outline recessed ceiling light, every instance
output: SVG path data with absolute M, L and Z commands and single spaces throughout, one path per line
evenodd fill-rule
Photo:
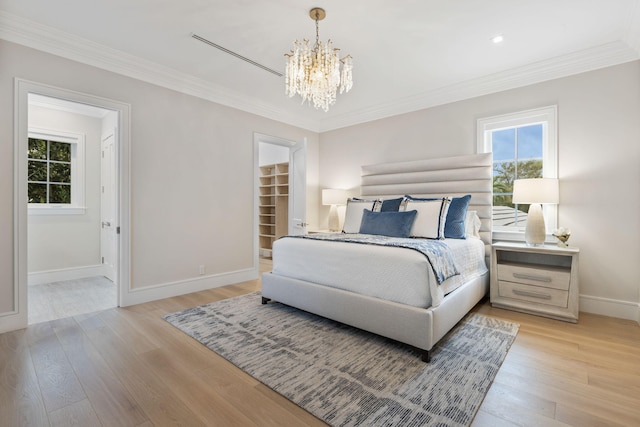
M 492 37 L 491 36 L 491 40 L 494 44 L 498 44 L 504 41 L 504 38 L 502 34 L 498 34 Z

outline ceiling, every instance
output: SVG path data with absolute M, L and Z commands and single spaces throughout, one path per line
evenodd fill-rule
M 640 0 L 409 0 L 401 1 L 367 0 L 253 0 L 114 0 L 102 1 L 70 0 L 0 0 L 0 38 L 90 64 L 314 131 L 325 131 L 472 97 L 640 59 Z M 341 95 L 327 113 L 284 94 L 284 79 L 193 38 L 193 33 L 271 69 L 284 72 L 284 53 L 289 51 L 295 38 L 315 38 L 315 24 L 307 12 L 314 6 L 325 8 L 327 16 L 320 24 L 320 40 L 331 39 L 342 55 L 352 54 L 354 87 L 349 93 Z M 502 33 L 505 42 L 492 44 L 491 37 Z

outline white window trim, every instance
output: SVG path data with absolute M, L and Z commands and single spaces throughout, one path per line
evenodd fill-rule
M 486 153 L 492 151 L 491 131 L 531 124 L 543 124 L 543 178 L 558 178 L 557 123 L 557 105 L 552 105 L 529 110 L 483 118 L 477 120 L 477 153 Z M 519 227 L 512 231 L 506 231 L 493 227 L 493 240 L 509 240 L 524 241 L 524 227 Z M 557 228 L 558 218 L 557 205 L 544 205 L 543 210 L 547 232 Z M 548 232 L 547 241 L 553 241 L 552 235 Z
M 71 204 L 28 204 L 28 215 L 72 215 L 83 214 L 86 212 L 85 199 L 85 134 L 31 127 L 28 129 L 28 137 L 33 138 L 58 141 L 71 144 Z

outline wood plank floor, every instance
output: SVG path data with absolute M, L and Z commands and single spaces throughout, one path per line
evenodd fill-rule
M 32 325 L 25 329 L 0 335 L 0 426 L 162 426 L 169 425 L 202 426 L 320 426 L 325 424 L 252 378 L 162 320 L 162 314 L 258 290 L 261 282 L 253 281 L 126 308 L 118 308 Z M 633 322 L 582 313 L 577 325 L 494 308 L 486 300 L 473 310 L 483 314 L 520 323 L 520 331 L 472 426 L 640 426 L 640 326 Z

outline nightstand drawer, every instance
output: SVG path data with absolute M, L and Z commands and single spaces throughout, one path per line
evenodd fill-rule
M 499 296 L 512 299 L 566 308 L 568 305 L 568 291 L 553 289 L 545 287 L 527 285 L 519 283 L 504 281 L 499 281 Z
M 526 284 L 541 287 L 566 291 L 569 289 L 571 275 L 569 270 L 559 267 L 548 266 L 542 267 L 529 267 L 519 264 L 504 263 L 497 266 L 498 280 Z

